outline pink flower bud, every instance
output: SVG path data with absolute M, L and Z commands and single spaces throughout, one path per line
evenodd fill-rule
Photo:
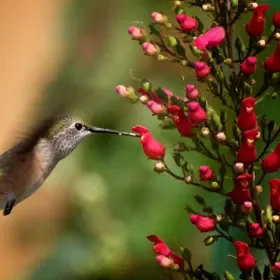
M 253 207 L 252 202 L 248 201 L 246 201 L 241 205 L 241 209 L 244 214 L 250 214 L 252 211 Z
M 214 27 L 208 30 L 206 33 L 199 36 L 194 40 L 194 46 L 201 50 L 203 50 L 208 47 L 216 47 L 220 45 L 224 40 L 225 36 L 225 31 L 223 27 L 217 26 L 218 27 Z
M 250 75 L 256 72 L 256 70 L 257 58 L 253 56 L 251 56 L 247 58 L 241 63 L 240 67 L 241 71 L 241 72 L 247 75 Z
M 210 73 L 210 67 L 204 62 L 200 61 L 195 63 L 195 72 L 197 77 L 202 78 L 203 78 L 207 77 Z
M 151 100 L 147 102 L 147 106 L 154 115 L 165 114 L 166 112 L 166 107 L 165 109 L 164 105 L 158 103 L 152 100 Z
M 203 181 L 210 181 L 212 180 L 214 176 L 214 172 L 207 166 L 200 166 L 199 171 L 200 180 Z
M 129 95 L 129 93 L 126 86 L 122 85 L 118 85 L 117 87 L 116 85 L 116 91 L 120 96 L 124 97 L 128 97 Z
M 280 262 L 275 262 L 273 266 L 272 265 L 272 270 L 273 274 L 280 274 Z
M 152 18 L 155 23 L 162 24 L 167 22 L 167 17 L 162 14 L 158 12 L 153 12 L 151 15 Z
M 238 163 L 235 163 L 234 168 L 235 172 L 238 173 L 243 173 L 244 171 L 244 164 L 240 162 L 236 162 Z
M 215 229 L 215 223 L 214 219 L 207 217 L 202 216 L 197 214 L 193 214 L 189 217 L 193 225 L 194 223 L 198 229 L 202 232 L 207 232 L 211 231 Z
M 226 140 L 226 136 L 224 132 L 220 132 L 216 134 L 216 139 L 220 142 L 224 142 Z
M 128 28 L 128 32 L 132 37 L 133 38 L 138 40 L 143 38 L 145 36 L 145 32 L 144 29 L 141 29 L 137 27 L 133 26 L 132 26 Z
M 186 93 L 186 97 L 191 100 L 193 100 L 197 98 L 198 98 L 199 94 L 199 92 L 193 84 L 187 84 L 185 88 Z
M 187 105 L 189 112 L 188 111 L 188 116 L 191 122 L 197 124 L 201 123 L 205 121 L 207 116 L 206 112 L 201 108 L 199 103 L 197 102 L 191 101 L 193 102 L 189 102 Z
M 180 14 L 176 16 L 176 19 L 178 23 L 179 23 L 182 30 L 182 31 L 187 32 L 191 32 L 196 30 L 198 26 L 198 23 L 196 19 L 188 16 L 184 14 Z
M 142 48 L 147 55 L 155 55 L 159 52 L 158 51 L 155 45 L 149 42 L 145 42 L 142 44 Z
M 252 223 L 249 228 L 249 232 L 250 236 L 257 238 L 257 237 L 261 237 L 263 234 L 263 230 L 259 224 L 257 223 Z
M 158 262 L 159 263 L 161 267 L 167 268 L 168 267 L 172 267 L 174 263 L 172 259 L 163 255 L 160 255 L 156 256 L 156 262 Z

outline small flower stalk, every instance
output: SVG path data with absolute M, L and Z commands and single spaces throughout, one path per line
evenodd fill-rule
M 193 0 L 191 1 L 173 0 L 170 6 L 174 15 L 151 10 L 150 17 L 151 23 L 144 26 L 128 26 L 128 35 L 142 48 L 143 62 L 148 65 L 150 59 L 154 64 L 161 63 L 164 72 L 169 70 L 170 65 L 177 64 L 180 70 L 172 67 L 172 82 L 180 81 L 175 90 L 166 89 L 164 85 L 155 87 L 151 81 L 133 78 L 130 85 L 118 85 L 115 90 L 118 96 L 139 105 L 145 114 L 159 124 L 157 128 L 148 122 L 147 127 L 140 124 L 133 127 L 132 131 L 136 133 L 145 157 L 153 161 L 146 161 L 157 175 L 174 179 L 170 192 L 178 185 L 186 192 L 186 220 L 181 222 L 185 228 L 189 222 L 199 234 L 197 238 L 190 236 L 178 241 L 178 248 L 171 249 L 163 240 L 154 234 L 146 237 L 152 244 L 152 249 L 155 255 L 155 263 L 171 276 L 176 271 L 182 279 L 203 280 L 219 280 L 223 276 L 210 271 L 198 260 L 193 259 L 190 251 L 181 244 L 191 241 L 214 247 L 223 240 L 228 244 L 227 249 L 231 257 L 222 254 L 219 266 L 223 268 L 225 280 L 234 280 L 240 275 L 240 280 L 278 280 L 280 275 L 280 236 L 279 232 L 280 218 L 280 125 L 278 112 L 266 106 L 272 99 L 276 105 L 280 80 L 280 11 L 275 11 L 268 5 L 270 1 L 242 1 L 238 0 L 208 1 Z M 193 5 L 208 18 L 210 24 L 206 24 L 196 15 Z M 228 263 L 232 261 L 241 273 L 227 271 Z M 173 132 L 176 139 L 172 144 L 166 137 Z M 243 23 L 240 19 L 245 21 L 245 33 L 239 34 Z M 170 201 L 169 207 L 180 207 L 174 202 Z M 178 236 L 174 228 L 174 236 L 169 236 L 170 240 Z M 256 250 L 263 252 L 261 259 L 260 254 L 256 254 Z M 172 168 L 171 160 L 178 168 Z M 156 129 L 161 129 L 160 133 L 156 134 Z M 237 230 L 243 234 L 237 235 Z M 157 194 L 160 200 L 161 193 Z

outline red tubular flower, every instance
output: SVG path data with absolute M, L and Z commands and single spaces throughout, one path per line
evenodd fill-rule
M 264 67 L 267 72 L 272 73 L 279 72 L 280 70 L 280 41 L 277 45 L 275 52 L 269 57 L 264 61 Z
M 191 32 L 196 30 L 198 26 L 198 23 L 196 19 L 192 17 L 188 17 L 188 16 L 184 14 L 180 14 L 176 16 L 176 19 L 178 23 L 179 23 L 182 30 L 182 31 L 187 32 Z
M 204 62 L 200 61 L 199 61 L 195 63 L 195 72 L 197 77 L 200 78 L 204 78 L 208 76 L 210 74 L 211 70 L 209 66 Z
M 183 268 L 183 266 L 184 262 L 182 257 L 172 252 L 162 239 L 155 235 L 150 235 L 146 238 L 150 241 L 154 243 L 153 247 L 153 251 L 157 254 L 156 260 L 161 266 L 165 267 L 169 267 L 171 266 L 175 268 L 180 267 L 178 268 Z
M 196 225 L 197 228 L 202 232 L 207 232 L 211 231 L 215 229 L 215 223 L 214 219 L 195 214 L 192 214 L 190 217 L 192 224 Z
M 212 171 L 208 166 L 200 166 L 199 170 L 200 180 L 203 181 L 211 181 L 213 179 L 214 175 L 213 169 Z
M 279 11 L 275 13 L 273 17 L 273 21 L 272 19 L 273 24 L 275 27 L 276 28 L 280 29 L 280 11 Z
M 280 211 L 280 179 L 276 178 L 272 179 L 271 178 L 268 182 L 270 186 L 270 204 L 273 209 L 277 211 Z
M 230 194 L 230 196 L 233 202 L 236 203 L 243 203 L 249 200 L 250 196 L 250 191 L 249 186 L 251 179 L 252 181 L 253 176 L 250 174 L 245 173 L 237 177 L 235 181 L 235 185 L 234 188 Z
M 152 100 L 150 100 L 147 102 L 147 106 L 153 114 L 153 115 L 157 115 L 164 114 L 166 113 L 166 109 L 165 106 Z
M 236 241 L 233 243 L 236 248 L 237 256 L 237 264 L 240 270 L 244 271 L 248 271 L 252 270 L 255 266 L 256 265 L 256 261 L 254 257 L 250 253 L 248 244 L 240 241 Z
M 237 124 L 240 129 L 245 131 L 246 130 L 251 130 L 256 128 L 257 126 L 257 119 L 256 115 L 254 111 L 254 105 L 256 101 L 257 100 L 253 97 L 247 97 L 242 100 L 241 110 L 237 120 Z
M 267 10 L 269 7 L 269 5 L 265 4 L 260 5 L 254 9 L 252 18 L 251 19 L 246 25 L 246 30 L 249 36 L 250 36 L 254 37 L 259 36 L 263 33 L 265 26 L 265 14 Z
M 256 72 L 257 62 L 257 58 L 255 56 L 251 56 L 247 58 L 241 63 L 240 68 L 242 73 L 246 75 L 250 75 Z
M 153 246 L 153 251 L 157 254 L 165 256 L 169 256 L 171 252 L 171 250 L 169 248 L 162 239 L 155 235 L 150 235 L 146 237 L 148 238 L 147 239 L 155 244 Z
M 175 124 L 177 128 L 177 129 L 181 135 L 187 137 L 191 137 L 194 135 L 192 131 L 192 130 L 195 126 L 186 116 L 183 110 L 183 109 L 176 105 L 172 105 L 168 107 L 168 112 L 172 114 L 173 121 Z
M 256 159 L 257 156 L 255 144 L 257 135 L 258 135 L 258 131 L 254 130 L 248 130 L 244 132 L 244 138 L 243 142 L 240 147 L 237 154 L 237 160 L 238 162 L 242 162 L 246 167 L 253 163 Z
M 144 153 L 151 159 L 155 160 L 160 159 L 162 159 L 165 155 L 166 147 L 153 138 L 148 129 L 142 126 L 136 126 L 132 128 L 132 131 L 139 133 L 141 137 L 139 141 L 142 145 Z
M 207 113 L 203 110 L 198 102 L 192 101 L 193 102 L 189 102 L 187 105 L 189 112 L 188 111 L 188 116 L 191 122 L 197 124 L 201 123 L 205 121 L 207 116 Z
M 257 223 L 252 223 L 249 228 L 249 232 L 250 236 L 257 238 L 263 236 L 263 232 L 264 234 L 262 227 Z
M 262 162 L 262 168 L 265 173 L 269 173 L 277 171 L 279 168 L 280 170 L 280 143 L 278 143 L 276 147 L 273 152 L 271 152 L 267 157 L 266 156 Z

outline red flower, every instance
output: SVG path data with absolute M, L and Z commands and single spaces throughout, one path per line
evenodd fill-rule
M 237 154 L 237 160 L 238 162 L 242 162 L 245 166 L 249 166 L 251 164 L 255 161 L 257 156 L 255 144 L 256 138 L 258 134 L 259 133 L 255 130 L 246 130 L 243 135 L 244 137 L 243 142 L 240 147 Z
M 195 214 L 193 214 L 189 217 L 193 225 L 194 223 L 198 229 L 202 232 L 207 232 L 211 231 L 215 229 L 215 223 L 214 219 Z
M 253 56 L 251 56 L 247 58 L 241 63 L 240 68 L 242 73 L 246 75 L 250 75 L 256 72 L 257 62 L 257 58 Z
M 198 102 L 192 101 L 193 102 L 189 102 L 187 105 L 189 112 L 188 111 L 188 116 L 191 122 L 197 124 L 201 123 L 205 121 L 207 116 L 206 112 L 203 110 Z
M 267 72 L 272 73 L 279 72 L 280 70 L 280 41 L 277 45 L 275 52 L 269 57 L 264 61 L 264 67 Z
M 171 250 L 169 248 L 162 239 L 155 235 L 150 235 L 146 237 L 149 241 L 154 242 L 153 249 L 153 251 L 157 254 L 165 256 L 169 256 L 171 252 Z
M 183 268 L 183 262 L 184 262 L 182 257 L 172 252 L 162 239 L 155 235 L 150 235 L 146 238 L 150 241 L 154 243 L 153 247 L 153 251 L 157 254 L 156 260 L 161 266 L 168 267 L 176 265 L 175 267 Z
M 249 186 L 251 179 L 252 181 L 253 176 L 249 174 L 245 173 L 237 177 L 235 181 L 235 185 L 234 188 L 230 194 L 230 196 L 233 202 L 236 203 L 242 203 L 249 200 L 250 196 L 250 191 Z
M 272 21 L 274 26 L 276 26 L 274 27 L 280 29 L 280 11 L 279 11 L 275 13 L 273 17 L 273 21 Z
M 249 228 L 249 232 L 250 236 L 257 238 L 263 236 L 263 232 L 264 234 L 262 227 L 257 223 L 252 223 Z
M 280 179 L 276 178 L 272 179 L 271 178 L 268 182 L 270 186 L 270 204 L 273 209 L 277 211 L 280 211 Z
M 233 243 L 236 248 L 237 256 L 237 264 L 240 270 L 244 271 L 248 271 L 252 270 L 255 266 L 256 265 L 256 261 L 254 257 L 250 253 L 248 244 L 240 241 L 236 241 Z
M 268 156 L 264 158 L 261 165 L 264 172 L 269 173 L 277 171 L 279 168 L 280 170 L 280 144 L 279 142 L 273 152 L 271 152 Z
M 136 126 L 132 128 L 132 131 L 139 133 L 141 137 L 139 141 L 142 145 L 144 153 L 151 159 L 153 159 L 155 160 L 163 158 L 165 155 L 166 147 L 153 138 L 148 129 L 142 126 Z
M 213 179 L 214 175 L 213 169 L 212 171 L 208 166 L 200 166 L 199 171 L 200 180 L 203 181 L 211 181 Z
M 254 111 L 254 105 L 256 101 L 257 100 L 253 97 L 247 97 L 242 100 L 241 111 L 238 117 L 237 122 L 238 127 L 242 130 L 248 130 L 255 129 L 257 126 L 257 119 L 256 115 Z
M 176 105 L 173 105 L 168 107 L 168 112 L 172 114 L 173 121 L 175 124 L 177 128 L 177 129 L 181 135 L 187 137 L 191 137 L 194 135 L 192 131 L 192 130 L 195 126 L 186 116 L 182 108 Z
M 263 33 L 265 26 L 265 15 L 266 11 L 269 7 L 269 5 L 265 4 L 260 5 L 254 9 L 252 18 L 251 19 L 246 25 L 246 30 L 249 36 L 256 37 L 254 36 L 259 36 Z

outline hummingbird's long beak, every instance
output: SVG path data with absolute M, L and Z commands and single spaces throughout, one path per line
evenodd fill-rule
M 112 134 L 116 134 L 122 136 L 139 137 L 140 137 L 140 135 L 135 133 L 123 132 L 115 130 L 108 129 L 95 127 L 87 127 L 88 130 L 93 133 L 97 133 Z

